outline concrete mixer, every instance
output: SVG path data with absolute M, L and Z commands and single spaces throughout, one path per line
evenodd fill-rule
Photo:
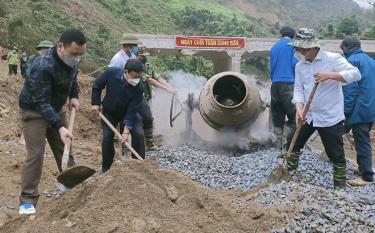
M 202 117 L 207 124 L 216 129 L 220 129 L 224 127 L 236 127 L 255 120 L 262 109 L 262 104 L 258 88 L 256 87 L 255 83 L 251 82 L 246 76 L 240 73 L 228 71 L 216 74 L 208 80 L 201 92 L 199 98 L 199 110 Z
M 170 126 L 173 127 L 175 119 L 185 111 L 185 135 L 191 135 L 185 138 L 197 138 L 212 142 L 228 144 L 237 144 L 238 141 L 245 141 L 249 143 L 267 143 L 272 140 L 272 136 L 269 130 L 269 110 L 262 101 L 257 84 L 246 76 L 237 72 L 228 71 L 216 74 L 207 81 L 202 87 L 199 93 L 195 92 L 196 96 L 190 92 L 186 97 L 176 101 L 182 106 L 180 112 L 174 114 L 175 98 L 172 98 L 170 115 Z M 183 117 L 178 121 L 180 127 L 182 122 Z

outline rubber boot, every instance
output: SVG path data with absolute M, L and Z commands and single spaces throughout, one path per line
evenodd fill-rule
M 288 158 L 287 159 L 287 168 L 289 172 L 291 172 L 297 170 L 300 156 L 303 153 L 301 152 L 292 152 Z
M 160 149 L 154 144 L 153 129 L 151 128 L 149 129 L 144 129 L 144 133 L 146 144 L 148 151 L 154 151 Z
M 276 136 L 276 146 L 277 150 L 281 153 L 278 156 L 278 158 L 282 158 L 284 157 L 283 154 L 283 128 L 281 127 L 275 127 L 274 129 L 274 133 Z
M 346 162 L 342 163 L 334 163 L 333 166 L 333 171 L 334 185 L 334 189 L 342 189 L 346 187 Z

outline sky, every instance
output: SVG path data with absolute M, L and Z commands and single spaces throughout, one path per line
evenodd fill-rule
M 366 8 L 366 9 L 370 7 L 370 3 L 369 5 L 368 0 L 352 0 L 357 3 L 358 3 L 360 7 L 365 8 Z

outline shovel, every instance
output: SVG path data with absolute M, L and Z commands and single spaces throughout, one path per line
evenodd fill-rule
M 111 129 L 121 140 L 122 136 L 116 129 L 108 120 L 100 111 L 99 114 L 100 117 Z M 124 143 L 124 144 L 132 153 L 133 154 L 138 158 L 136 159 L 143 160 L 143 159 L 131 146 L 128 142 L 127 142 Z
M 69 188 L 72 188 L 78 184 L 82 182 L 93 175 L 96 171 L 95 170 L 85 166 L 77 166 L 67 169 L 69 154 L 72 141 L 73 140 L 68 140 L 70 141 L 65 144 L 62 160 L 62 169 L 63 171 L 58 175 L 57 179 L 60 183 Z M 68 129 L 72 134 L 74 122 L 76 110 L 74 107 L 71 109 L 70 120 Z
M 268 182 L 276 184 L 279 183 L 284 180 L 285 181 L 289 181 L 290 179 L 290 175 L 287 169 L 287 160 L 290 156 L 292 151 L 300 132 L 303 125 L 303 123 L 298 123 L 297 127 L 295 132 L 288 150 L 286 158 L 284 158 L 283 164 L 278 166 L 273 169 L 269 177 L 268 178 Z M 307 103 L 304 108 L 303 114 L 303 118 L 305 118 L 310 107 L 313 98 L 319 83 L 315 83 L 313 88 L 309 96 Z

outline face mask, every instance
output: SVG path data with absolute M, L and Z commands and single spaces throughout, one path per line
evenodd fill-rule
M 71 67 L 73 67 L 79 63 L 81 58 L 81 56 L 77 55 L 73 56 L 64 56 L 62 59 L 65 64 Z
M 127 80 L 129 84 L 133 85 L 131 86 L 135 86 L 140 82 L 140 78 L 136 78 L 134 79 L 129 79 Z
M 131 53 L 135 55 L 138 53 L 138 47 L 137 46 L 133 46 L 131 49 Z
M 299 51 L 295 51 L 294 55 L 296 59 L 300 61 L 301 60 L 305 60 L 305 56 L 300 52 Z

